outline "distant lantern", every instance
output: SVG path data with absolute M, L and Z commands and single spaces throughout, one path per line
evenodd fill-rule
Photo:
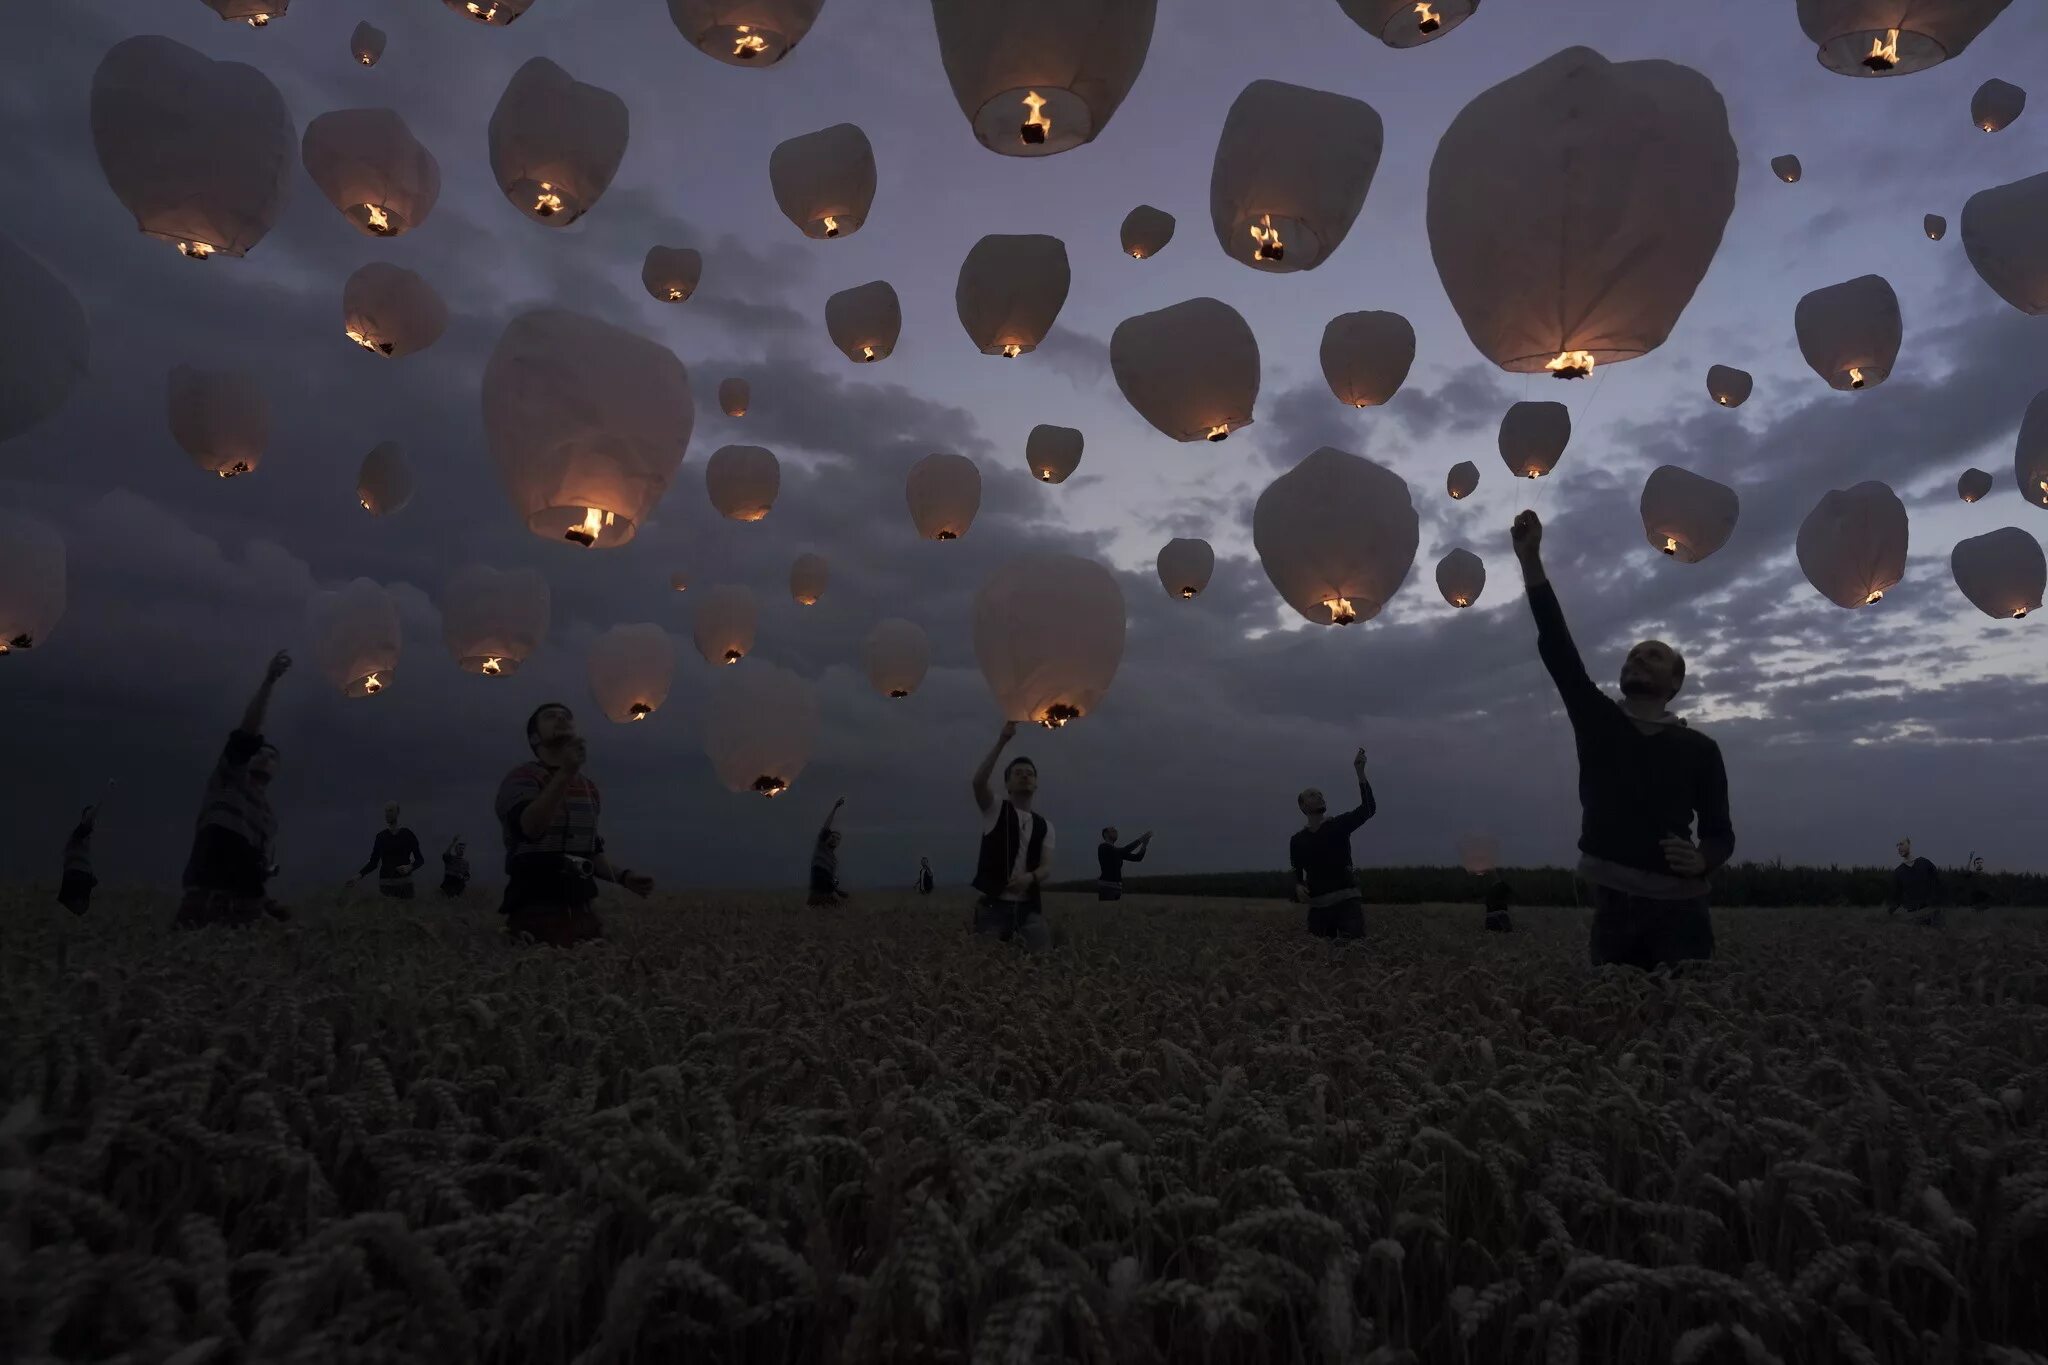
M 647 292 L 657 300 L 673 303 L 685 301 L 695 292 L 701 279 L 702 257 L 697 250 L 656 245 L 649 250 L 643 263 L 642 280 Z
M 1113 330 L 1110 346 L 1111 369 L 1119 388 L 1134 410 L 1158 430 L 1176 441 L 1223 441 L 1232 432 L 1251 424 L 1261 381 L 1259 346 L 1249 326 L 1235 308 L 1205 296 L 1125 319 Z
M 668 0 L 669 15 L 679 32 L 699 50 L 727 64 L 744 67 L 768 67 L 780 62 L 808 32 L 826 0 Z
M 435 205 L 442 185 L 438 161 L 414 137 L 402 118 L 390 109 L 348 109 L 321 114 L 307 125 L 302 141 L 302 157 L 307 173 L 331 204 L 363 234 L 384 237 L 398 236 L 423 224 Z
M 764 662 L 741 677 L 714 680 L 704 705 L 704 747 L 716 774 L 729 791 L 774 797 L 788 790 L 808 763 L 820 730 L 820 709 L 814 684 L 785 669 Z
M 1257 269 L 1281 273 L 1313 269 L 1337 250 L 1361 210 L 1380 159 L 1384 136 L 1381 118 L 1369 104 L 1349 96 L 1263 79 L 1248 83 L 1228 111 L 1212 163 L 1210 201 L 1213 228 L 1226 255 Z
M 814 606 L 821 599 L 829 583 L 830 572 L 828 562 L 820 555 L 813 553 L 799 554 L 793 563 L 790 574 L 790 592 L 794 601 L 803 606 Z
M 1163 547 L 1157 556 L 1156 567 L 1162 585 L 1169 596 L 1183 600 L 1193 599 L 1206 589 L 1213 575 L 1215 560 L 1214 551 L 1207 541 L 1196 538 L 1174 538 Z
M 902 326 L 901 305 L 894 287 L 885 281 L 877 280 L 834 293 L 827 299 L 825 313 L 827 332 L 834 346 L 855 363 L 870 363 L 884 359 L 892 354 Z
M 1459 862 L 1465 871 L 1474 876 L 1483 876 L 1498 868 L 1500 858 L 1497 840 L 1487 835 L 1467 835 L 1460 839 L 1458 845 Z
M 1044 424 L 1034 426 L 1026 439 L 1026 463 L 1033 477 L 1042 482 L 1055 484 L 1064 482 L 1078 466 L 1083 455 L 1084 441 L 1083 433 L 1076 429 Z
M 1405 481 L 1387 468 L 1352 454 L 1323 446 L 1273 481 L 1260 495 L 1253 510 L 1253 543 L 1270 581 L 1291 607 L 1315 624 L 1344 625 L 1374 618 L 1402 585 L 1412 567 L 1419 541 L 1419 520 Z
M 365 21 L 358 23 L 352 33 L 350 43 L 351 54 L 360 65 L 367 67 L 374 66 L 384 53 L 387 42 L 386 33 Z
M 1551 473 L 1567 446 L 1571 432 L 1570 412 L 1564 403 L 1546 401 L 1526 401 L 1513 404 L 1503 416 L 1497 445 L 1505 464 L 1514 476 L 1535 479 Z
M 1716 254 L 1734 204 L 1738 162 L 1721 96 L 1706 76 L 1662 59 L 1615 63 L 1588 49 L 1574 46 L 1478 95 L 1457 115 L 1439 143 L 1430 173 L 1426 219 L 1432 254 L 1448 295 L 1475 347 L 1506 371 L 1583 378 L 1598 364 L 1644 356 L 1666 341 Z
M 841 238 L 855 233 L 867 218 L 876 191 L 877 173 L 872 146 L 863 130 L 851 123 L 842 123 L 783 141 L 772 150 L 769 163 L 771 189 L 780 211 L 808 237 L 815 239 Z
M 907 698 L 923 683 L 929 668 L 930 648 L 926 632 L 913 622 L 899 618 L 887 618 L 877 623 L 863 640 L 862 657 L 869 684 L 880 695 L 893 699 Z
M 60 532 L 37 520 L 15 512 L 0 510 L 0 657 L 42 645 L 64 615 L 66 604 L 66 548 Z
M 1947 230 L 1947 220 L 1944 216 L 1935 214 L 1926 214 L 1923 219 L 1923 229 L 1927 238 L 1932 241 L 1939 241 L 1944 238 Z
M 779 463 L 773 453 L 763 447 L 744 445 L 727 445 L 716 450 L 706 463 L 706 488 L 712 505 L 724 518 L 744 522 L 759 522 L 767 516 L 778 496 L 780 485 Z
M 1467 608 L 1475 604 L 1484 588 L 1486 577 L 1484 562 L 1476 555 L 1464 548 L 1454 548 L 1439 561 L 1436 570 L 1437 587 L 1447 603 L 1456 608 Z
M 1446 491 L 1452 500 L 1462 500 L 1475 491 L 1479 483 L 1480 473 L 1476 464 L 1470 461 L 1461 461 L 1451 467 L 1446 480 Z
M 1959 541 L 1952 550 L 1951 565 L 1954 581 L 1967 599 L 1986 615 L 1999 619 L 2019 619 L 2042 607 L 2044 587 L 2048 587 L 2048 562 L 2037 539 L 2018 527 L 2006 527 Z
M 25 434 L 58 413 L 87 372 L 92 334 L 87 315 L 68 285 L 38 259 L 5 235 L 0 233 L 0 442 Z
M 906 496 L 912 520 L 920 537 L 929 540 L 954 540 L 964 536 L 977 514 L 981 498 L 981 477 L 974 461 L 958 454 L 939 453 L 926 456 L 912 467 L 906 479 Z
M 368 351 L 395 358 L 426 349 L 443 335 L 449 319 L 449 308 L 435 289 L 415 272 L 386 262 L 372 262 L 357 269 L 345 283 L 343 294 L 343 327 L 347 338 Z
M 93 75 L 90 122 L 98 160 L 110 186 L 144 234 L 174 243 L 188 258 L 204 259 L 217 254 L 239 257 L 256 245 L 277 221 L 289 182 L 296 135 L 288 108 L 273 83 L 253 66 L 211 59 L 164 36 L 142 35 L 123 40 L 108 51 Z
M 536 0 L 442 0 L 447 7 L 472 21 L 492 26 L 508 26 L 531 9 Z
M 1139 205 L 1124 218 L 1120 231 L 1120 242 L 1123 251 L 1135 259 L 1145 259 L 1156 255 L 1171 242 L 1177 222 L 1172 214 L 1148 205 Z
M 696 596 L 692 640 L 707 662 L 717 665 L 736 664 L 753 650 L 756 632 L 756 606 L 751 592 L 741 585 L 720 585 L 705 590 Z
M 728 378 L 721 381 L 718 390 L 718 399 L 721 409 L 728 417 L 737 418 L 744 417 L 749 409 L 750 401 L 750 386 L 746 380 L 735 378 Z
M 343 695 L 354 699 L 378 695 L 390 685 L 401 654 L 401 629 L 396 605 L 386 590 L 373 580 L 358 577 L 339 590 L 315 592 L 309 603 L 308 614 L 316 661 L 321 672 Z
M 1818 59 L 1830 72 L 1857 77 L 1900 75 L 1921 71 L 1958 55 L 2004 10 L 2010 0 L 1797 0 L 1797 15 L 1806 36 L 1818 46 Z
M 1966 202 L 1961 219 L 1962 244 L 1970 263 L 1986 284 L 2011 306 L 2030 315 L 2048 314 L 2048 173 L 2044 173 L 1978 192 Z
M 486 365 L 482 385 L 484 421 L 489 449 L 515 510 L 534 535 L 586 547 L 614 548 L 628 542 L 665 492 L 682 462 L 695 419 L 686 367 L 667 348 L 634 333 L 568 310 L 542 309 L 520 315 L 508 324 Z
M 1972 467 L 1964 472 L 1959 478 L 1957 484 L 1957 493 L 1960 500 L 1966 503 L 1975 503 L 1989 494 L 1994 486 L 1993 476 L 1988 472 Z
M 253 28 L 266 27 L 273 19 L 281 17 L 287 12 L 290 0 L 202 0 L 224 21 L 242 22 Z
M 546 580 L 532 569 L 501 571 L 482 565 L 468 565 L 451 574 L 443 593 L 441 608 L 444 643 L 463 672 L 488 677 L 510 676 L 537 650 L 548 634 L 552 602 Z
M 567 227 L 594 206 L 612 182 L 629 140 L 628 108 L 615 93 L 577 81 L 549 59 L 534 56 L 513 74 L 487 125 L 492 172 L 505 197 L 527 217 L 549 226 Z
M 2040 507 L 2048 508 L 2048 390 L 2044 390 L 2032 399 L 2024 414 L 2018 433 L 2015 455 L 2015 477 L 2019 490 L 2028 501 Z
M 616 624 L 593 640 L 587 660 L 587 674 L 592 695 L 606 718 L 616 723 L 638 722 L 653 714 L 666 701 L 672 684 L 676 658 L 675 643 L 663 628 L 652 623 Z
M 687 591 L 689 584 L 689 574 L 683 570 L 676 570 L 671 573 L 670 580 L 670 590 L 676 592 L 682 592 Z
M 387 441 L 378 444 L 365 456 L 359 471 L 356 496 L 364 510 L 375 516 L 387 516 L 402 510 L 411 500 L 414 490 L 413 477 L 400 448 L 395 442 Z
M 1384 311 L 1363 311 L 1339 315 L 1326 325 L 1320 347 L 1320 362 L 1327 383 L 1339 401 L 1360 408 L 1383 405 L 1398 391 L 1409 373 L 1415 354 L 1415 335 L 1411 324 L 1400 314 Z
M 1638 504 L 1647 542 L 1664 554 L 1682 563 L 1697 563 L 1726 545 L 1739 517 L 1739 498 L 1733 488 L 1667 463 L 1654 470 L 1645 482 Z
M 1802 169 L 1799 157 L 1788 154 L 1771 158 L 1770 167 L 1774 175 L 1783 182 L 1789 184 L 1798 183 L 1802 176 Z
M 1868 275 L 1810 292 L 1800 299 L 1795 310 L 1795 329 L 1801 353 L 1810 367 L 1835 389 L 1845 391 L 1875 387 L 1890 374 L 1902 342 L 1903 326 L 1898 299 L 1890 284 L 1882 276 Z
M 270 403 L 256 379 L 244 372 L 204 370 L 178 363 L 170 369 L 167 388 L 167 410 L 173 439 L 199 467 L 225 479 L 254 471 L 262 461 L 270 434 Z
M 1100 134 L 1127 95 L 1145 61 L 1154 26 L 1156 0 L 1037 0 L 1021 5 L 983 3 L 979 0 L 932 0 L 941 58 L 957 102 L 981 145 L 1006 156 L 1048 156 L 1088 143 Z
M 1749 372 L 1737 368 L 1716 364 L 1709 367 L 1706 383 L 1708 393 L 1718 405 L 1731 408 L 1740 406 L 1749 399 L 1753 390 L 1753 378 Z
M 1983 132 L 1994 132 L 2002 130 L 2017 119 L 2025 108 L 2026 92 L 2022 87 L 1994 78 L 1988 80 L 1974 93 L 1971 104 L 1971 120 Z
M 1115 575 L 1094 561 L 1064 554 L 1031 554 L 1009 561 L 984 582 L 973 602 L 973 642 L 978 665 L 1006 720 L 1057 729 L 1094 711 L 1108 691 L 1121 662 L 1126 636 L 1126 609 Z
M 1066 248 L 1060 238 L 1036 234 L 1011 235 L 991 234 L 976 242 L 962 263 L 956 284 L 956 309 L 963 327 L 981 353 L 1012 358 L 1035 349 L 1050 331 L 1066 299 L 1072 281 Z
M 1867 480 L 1846 489 L 1828 491 L 1800 525 L 1795 544 L 1799 566 L 1816 590 L 1840 607 L 1855 608 L 1876 603 L 1904 577 L 1908 545 L 1908 520 L 1904 505 L 1885 483 Z
M 1390 47 L 1400 49 L 1415 47 L 1442 37 L 1470 17 L 1482 0 L 1337 0 L 1339 7 L 1358 25 Z

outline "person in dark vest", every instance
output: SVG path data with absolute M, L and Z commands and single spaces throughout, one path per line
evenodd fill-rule
M 839 883 L 837 871 L 837 855 L 842 835 L 834 827 L 834 822 L 845 801 L 843 797 L 835 801 L 816 837 L 810 865 L 808 905 L 815 907 L 835 907 L 845 904 L 849 898 Z
M 351 888 L 374 869 L 378 873 L 380 895 L 389 898 L 410 900 L 414 898 L 413 873 L 424 864 L 423 852 L 415 833 L 399 824 L 400 805 L 394 801 L 384 807 L 385 828 L 376 833 L 369 857 L 355 876 L 344 885 Z
M 442 855 L 444 874 L 439 887 L 440 893 L 446 898 L 458 898 L 465 894 L 471 874 L 469 863 L 466 856 L 466 845 L 460 837 L 455 837 Z
M 1315 936 L 1354 939 L 1363 938 L 1362 898 L 1350 847 L 1351 836 L 1376 813 L 1376 799 L 1365 774 L 1367 755 L 1361 746 L 1354 756 L 1353 765 L 1361 802 L 1350 811 L 1330 817 L 1323 792 L 1315 787 L 1302 791 L 1296 801 L 1306 823 L 1290 840 L 1290 862 L 1295 879 L 1294 898 L 1307 906 L 1307 928 Z
M 276 871 L 274 855 L 277 823 L 269 792 L 278 768 L 279 752 L 263 738 L 262 726 L 273 689 L 293 664 L 288 652 L 280 651 L 270 660 L 262 681 L 243 712 L 207 779 L 191 851 L 182 876 L 183 893 L 174 924 L 181 929 L 214 924 L 247 925 L 264 916 L 282 920 L 290 914 L 266 894 L 266 885 Z
M 76 915 L 84 915 L 89 910 L 91 895 L 98 882 L 92 870 L 91 843 L 96 823 L 96 806 L 88 805 L 81 812 L 77 823 L 69 834 L 63 849 L 63 871 L 57 901 Z
M 1513 897 L 1512 888 L 1504 877 L 1496 877 L 1485 893 L 1485 929 L 1489 931 L 1507 932 L 1512 930 L 1510 911 Z
M 1940 872 L 1932 861 L 1923 856 L 1914 857 L 1911 838 L 1901 838 L 1895 847 L 1900 860 L 1894 871 L 1892 895 L 1887 910 L 1888 915 L 1903 909 L 1911 922 L 1927 927 L 1940 927 L 1944 919 L 1940 902 Z
M 915 890 L 922 895 L 930 895 L 934 889 L 935 879 L 928 857 L 921 857 L 919 870 L 915 883 Z
M 1120 900 L 1123 889 L 1123 867 L 1125 863 L 1142 861 L 1153 836 L 1149 830 L 1128 844 L 1117 845 L 1118 832 L 1117 827 L 1105 827 L 1102 831 L 1098 851 L 1099 878 L 1098 885 L 1098 900 L 1106 902 Z
M 996 763 L 1017 732 L 1016 722 L 1005 722 L 998 739 L 974 773 L 971 787 L 982 818 L 980 845 L 973 885 L 979 896 L 974 913 L 973 931 L 1008 941 L 1015 937 L 1030 952 L 1048 947 L 1051 939 L 1042 911 L 1041 894 L 1056 849 L 1053 825 L 1034 809 L 1038 782 L 1035 764 L 1026 757 L 1013 758 L 1004 770 L 1005 798 L 997 801 L 989 785 Z

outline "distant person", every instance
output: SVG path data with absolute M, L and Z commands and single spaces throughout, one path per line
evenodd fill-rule
M 91 842 L 95 830 L 97 806 L 88 805 L 81 811 L 78 821 L 68 836 L 63 849 L 63 872 L 57 899 L 59 904 L 80 916 L 88 913 L 92 891 L 98 883 L 92 869 Z
M 210 924 L 247 925 L 263 915 L 285 920 L 289 913 L 266 895 L 266 885 L 275 872 L 274 855 L 277 824 L 269 793 L 278 768 L 279 752 L 263 738 L 262 727 L 272 691 L 293 663 L 288 653 L 281 650 L 270 660 L 262 682 L 252 696 L 206 782 L 192 848 L 182 876 L 183 892 L 175 927 L 194 928 Z
M 919 870 L 915 884 L 916 891 L 922 895 L 928 895 L 933 892 L 935 881 L 933 871 L 927 857 L 921 857 Z
M 1128 844 L 1119 846 L 1117 840 L 1119 832 L 1116 827 L 1105 827 L 1101 832 L 1101 841 L 1098 847 L 1099 880 L 1098 885 L 1098 901 L 1119 901 L 1123 890 L 1123 867 L 1126 862 L 1141 862 L 1153 836 L 1149 830 Z
M 444 872 L 439 888 L 441 894 L 446 898 L 458 898 L 464 895 L 471 875 L 470 865 L 466 856 L 466 843 L 458 837 L 453 839 L 442 855 Z
M 610 881 L 645 898 L 655 886 L 652 877 L 613 867 L 598 829 L 602 801 L 596 784 L 583 773 L 587 749 L 567 705 L 544 703 L 528 717 L 525 735 L 534 760 L 516 765 L 501 782 L 494 809 L 505 840 L 507 884 L 501 904 L 508 935 L 564 948 L 602 936 L 602 924 L 594 909 L 598 880 Z
M 1485 908 L 1484 928 L 1489 931 L 1508 932 L 1512 930 L 1511 911 L 1513 896 L 1512 887 L 1504 877 L 1497 877 L 1487 889 L 1484 900 Z
M 841 834 L 834 826 L 835 818 L 845 802 L 843 797 L 835 801 L 816 837 L 811 860 L 808 905 L 816 907 L 835 907 L 845 904 L 849 898 L 839 883 L 837 869 L 838 848 L 841 842 Z
M 409 900 L 415 897 L 412 875 L 424 862 L 424 855 L 415 833 L 399 824 L 401 810 L 398 803 L 392 802 L 384 807 L 385 827 L 375 835 L 370 855 L 358 873 L 344 885 L 351 888 L 374 869 L 379 875 L 379 892 L 384 897 Z
M 1052 823 L 1034 810 L 1038 781 L 1035 765 L 1028 757 L 1015 757 L 1004 769 L 1005 798 L 998 803 L 989 787 L 995 764 L 1016 733 L 1016 722 L 1005 722 L 997 741 L 973 774 L 972 790 L 983 821 L 973 888 L 979 893 L 972 931 L 1008 941 L 1015 937 L 1030 952 L 1049 947 L 1050 935 L 1043 916 L 1041 893 L 1056 849 Z
M 1967 860 L 1965 867 L 1965 888 L 1968 901 L 1972 909 L 1981 911 L 1989 908 L 1991 900 L 1984 878 L 1983 859 L 1972 851 Z
M 1297 804 L 1307 822 L 1290 840 L 1290 861 L 1295 879 L 1294 898 L 1307 906 L 1307 928 L 1312 935 L 1349 939 L 1362 939 L 1364 931 L 1361 893 L 1351 851 L 1350 837 L 1376 813 L 1376 800 L 1365 774 L 1367 755 L 1361 746 L 1352 760 L 1361 800 L 1355 808 L 1334 817 L 1328 815 L 1326 798 L 1319 788 L 1308 788 L 1298 795 Z
M 1913 923 L 1929 927 L 1939 927 L 1944 920 L 1939 903 L 1940 879 L 1936 865 L 1924 856 L 1914 857 L 1911 838 L 1901 838 L 1895 847 L 1900 861 L 1894 870 L 1892 895 L 1887 909 L 1888 915 L 1904 909 Z
M 1731 857 L 1736 842 L 1729 815 L 1726 772 L 1718 746 L 1667 709 L 1684 682 L 1685 661 L 1670 645 L 1652 639 L 1632 646 L 1622 663 L 1618 705 L 1593 683 L 1573 642 L 1540 556 L 1543 527 L 1535 512 L 1524 510 L 1513 522 L 1512 539 L 1537 627 L 1538 651 L 1560 694 L 1575 737 L 1582 816 L 1578 876 L 1588 885 L 1594 913 L 1588 952 L 1593 965 L 1613 963 L 1644 968 L 1712 957 L 1714 949 L 1707 876 Z M 1700 842 L 1691 837 L 1696 816 Z

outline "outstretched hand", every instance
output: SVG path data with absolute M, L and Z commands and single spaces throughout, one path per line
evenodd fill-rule
M 1000 740 L 1003 744 L 1007 744 L 1014 739 L 1018 729 L 1018 723 L 1013 720 L 1006 720 L 1000 732 Z
M 1511 542 L 1517 556 L 1526 559 L 1539 554 L 1543 535 L 1543 525 L 1537 514 L 1532 510 L 1525 509 L 1516 516 L 1511 527 Z
M 1355 753 L 1352 765 L 1356 774 L 1362 775 L 1367 765 L 1367 756 L 1366 751 L 1362 745 Z
M 287 650 L 280 650 L 270 660 L 266 669 L 266 681 L 272 683 L 277 681 L 292 667 L 292 660 Z

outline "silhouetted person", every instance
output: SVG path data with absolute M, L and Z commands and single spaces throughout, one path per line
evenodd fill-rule
M 269 793 L 278 767 L 279 752 L 263 738 L 262 727 L 272 691 L 293 663 L 288 653 L 281 650 L 270 660 L 263 679 L 230 736 L 205 785 L 192 849 L 183 873 L 183 894 L 175 924 L 188 929 L 208 924 L 249 924 L 262 915 L 284 920 L 289 914 L 266 894 L 266 884 L 275 871 L 274 852 L 277 824 Z
M 465 894 L 471 874 L 470 866 L 466 854 L 466 844 L 458 837 L 453 839 L 442 857 L 444 872 L 439 888 L 441 894 L 447 898 L 458 898 Z
M 927 857 L 921 857 L 919 870 L 915 884 L 916 891 L 922 895 L 928 895 L 933 892 L 935 881 L 933 871 Z
M 829 907 L 842 905 L 849 899 L 838 880 L 837 861 L 841 835 L 834 827 L 835 818 L 844 803 L 843 797 L 835 801 L 815 839 L 810 868 L 809 905 Z
M 1004 769 L 1005 798 L 998 803 L 989 787 L 995 764 L 1016 733 L 1016 722 L 1005 722 L 998 739 L 974 773 L 971 787 L 983 820 L 975 875 L 972 884 L 979 895 L 974 916 L 974 933 L 994 935 L 1004 942 L 1016 937 L 1029 952 L 1049 947 L 1050 935 L 1043 916 L 1041 893 L 1056 847 L 1052 824 L 1034 810 L 1038 773 L 1030 758 L 1016 757 Z
M 1102 829 L 1098 852 L 1099 877 L 1098 901 L 1118 901 L 1123 892 L 1123 867 L 1125 863 L 1142 861 L 1153 836 L 1149 830 L 1128 844 L 1118 846 L 1117 841 L 1119 831 L 1115 826 Z
M 1982 857 L 1972 852 L 1965 863 L 1965 886 L 1968 902 L 1973 909 L 1980 911 L 1989 908 L 1992 899 L 1985 885 Z
M 57 901 L 76 915 L 84 915 L 89 910 L 91 895 L 98 882 L 92 870 L 91 844 L 96 822 L 96 806 L 89 805 L 82 810 L 77 823 L 68 836 L 63 849 L 63 871 Z
M 374 869 L 379 874 L 379 893 L 385 897 L 410 900 L 414 898 L 413 873 L 424 864 L 423 852 L 415 833 L 399 824 L 400 806 L 393 801 L 384 807 L 385 828 L 377 833 L 368 859 L 346 886 L 352 887 Z
M 1914 857 L 1910 838 L 1901 838 L 1895 846 L 1900 862 L 1894 869 L 1892 896 L 1888 908 L 1888 914 L 1904 909 L 1913 923 L 1938 928 L 1943 920 L 1939 903 L 1940 885 L 1939 871 L 1932 861 L 1923 856 Z
M 1735 847 L 1723 760 L 1717 745 L 1667 709 L 1685 680 L 1684 660 L 1661 640 L 1642 641 L 1628 650 L 1620 674 L 1621 703 L 1612 701 L 1592 682 L 1571 636 L 1540 557 L 1543 524 L 1526 509 L 1513 522 L 1512 539 L 1537 627 L 1538 651 L 1559 692 L 1575 735 L 1582 814 L 1578 876 L 1587 884 L 1595 913 L 1588 947 L 1592 964 L 1618 963 L 1645 969 L 1714 955 L 1707 875 L 1730 858 Z M 1697 845 L 1691 833 L 1695 816 L 1700 830 Z
M 1487 889 L 1484 900 L 1485 910 L 1484 926 L 1486 930 L 1504 932 L 1512 931 L 1511 912 L 1513 889 L 1503 876 L 1495 879 Z
M 1301 791 L 1296 802 L 1306 820 L 1305 827 L 1294 834 L 1290 842 L 1290 863 L 1295 877 L 1294 898 L 1307 906 L 1307 929 L 1316 936 L 1356 939 L 1363 937 L 1362 900 L 1349 839 L 1376 811 L 1376 800 L 1365 775 L 1366 753 L 1361 746 L 1354 756 L 1353 766 L 1360 794 L 1359 805 L 1337 816 L 1328 816 L 1326 798 L 1317 787 Z

